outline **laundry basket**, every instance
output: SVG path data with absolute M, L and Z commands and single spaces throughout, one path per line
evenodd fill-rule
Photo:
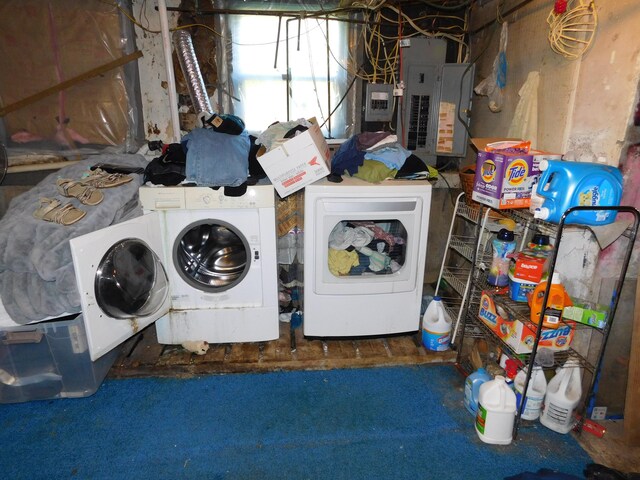
M 470 165 L 459 168 L 459 175 L 461 186 L 465 194 L 464 200 L 467 205 L 472 208 L 476 209 L 480 209 L 480 204 L 472 200 L 472 195 L 475 177 L 476 169 L 476 165 Z

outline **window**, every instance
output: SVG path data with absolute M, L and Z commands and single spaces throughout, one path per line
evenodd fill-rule
M 232 15 L 229 20 L 232 36 L 232 76 L 236 99 L 234 103 L 235 113 L 244 120 L 248 131 L 254 133 L 263 131 L 274 122 L 315 117 L 319 125 L 324 123 L 323 131 L 326 136 L 340 138 L 345 136 L 346 122 L 346 109 L 344 103 L 336 108 L 348 88 L 346 67 L 348 54 L 347 23 L 316 18 L 288 20 L 283 16 L 280 27 L 280 40 L 278 43 L 278 16 L 246 15 Z M 289 70 L 289 97 L 287 100 L 287 65 Z M 333 109 L 336 110 L 329 120 L 329 115 Z

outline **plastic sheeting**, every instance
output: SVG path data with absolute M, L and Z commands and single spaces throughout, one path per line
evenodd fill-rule
M 58 0 L 46 2 L 39 0 L 11 0 L 0 3 L 0 57 L 8 68 L 0 69 L 0 102 L 6 107 L 117 60 L 135 51 L 133 27 L 115 4 L 94 0 L 87 2 L 77 2 L 73 0 Z M 131 61 L 123 66 L 111 69 L 100 75 L 78 81 L 71 87 L 49 95 L 5 115 L 2 119 L 0 138 L 10 150 L 14 148 L 22 152 L 45 153 L 98 153 L 108 148 L 112 152 L 132 152 L 138 149 L 143 139 L 139 94 L 137 62 Z M 127 10 L 126 1 L 119 4 Z
M 507 137 L 512 138 L 519 138 L 530 141 L 532 145 L 537 146 L 538 124 L 538 91 L 540 80 L 539 72 L 533 71 L 528 74 L 527 79 L 519 91 L 519 100 L 508 132 Z

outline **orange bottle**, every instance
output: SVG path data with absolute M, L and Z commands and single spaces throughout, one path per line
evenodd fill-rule
M 562 310 L 567 306 L 572 306 L 572 301 L 561 283 L 561 278 L 558 272 L 554 272 L 551 283 L 546 309 L 544 313 L 542 323 L 543 327 L 548 328 L 555 329 L 559 326 L 562 315 Z M 540 318 L 545 291 L 547 287 L 547 281 L 541 281 L 535 288 L 529 297 L 528 302 L 531 310 L 530 317 L 531 321 L 536 324 L 540 323 Z

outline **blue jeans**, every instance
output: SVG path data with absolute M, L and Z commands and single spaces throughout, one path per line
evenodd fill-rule
M 238 135 L 233 135 L 217 132 L 211 129 L 196 128 L 183 137 L 182 142 L 187 148 L 185 175 L 188 182 L 193 182 L 200 186 L 238 186 L 247 181 L 248 173 L 248 160 L 250 148 L 249 134 L 245 131 Z

